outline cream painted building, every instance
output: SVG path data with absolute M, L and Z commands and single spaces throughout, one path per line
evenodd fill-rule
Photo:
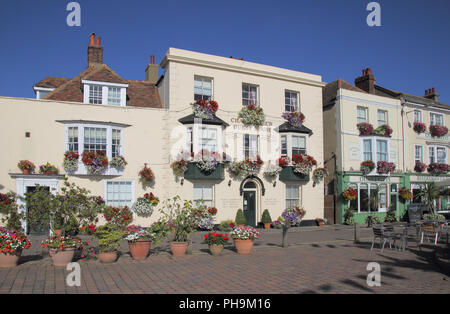
M 0 193 L 11 191 L 21 195 L 31 190 L 35 184 L 59 188 L 65 174 L 73 182 L 90 190 L 92 194 L 102 196 L 107 204 L 118 206 L 130 205 L 145 193 L 153 192 L 161 201 L 151 218 L 136 218 L 134 224 L 148 225 L 159 217 L 158 209 L 162 206 L 164 199 L 178 195 L 183 199 L 194 200 L 202 199 L 219 210 L 215 222 L 235 218 L 237 209 L 243 208 L 250 226 L 260 222 L 263 210 L 268 209 L 274 221 L 288 205 L 297 204 L 303 206 L 307 212 L 305 221 L 323 217 L 323 183 L 313 186 L 312 180 L 286 174 L 274 179 L 262 175 L 267 164 L 275 164 L 282 153 L 288 156 L 299 151 L 315 157 L 320 167 L 323 161 L 322 89 L 324 85 L 320 76 L 239 60 L 173 48 L 169 48 L 160 65 L 164 72 L 160 78 L 153 56 L 147 68 L 145 81 L 125 80 L 103 63 L 103 48 L 98 37 L 96 42 L 92 34 L 88 50 L 89 67 L 73 79 L 48 77 L 35 85 L 36 99 L 0 97 L 2 136 L 1 141 L 8 150 L 0 164 Z M 203 175 L 192 162 L 183 178 L 176 178 L 170 166 L 182 150 L 197 154 L 202 149 L 208 149 L 227 156 L 212 175 Z M 122 171 L 111 167 L 99 175 L 90 175 L 81 161 L 82 151 L 102 150 L 108 157 L 123 156 L 128 163 Z M 260 155 L 264 165 L 257 176 L 231 178 L 227 168 L 230 160 L 241 160 Z M 238 113 L 244 105 L 259 105 L 266 115 L 265 124 L 259 127 L 245 126 L 238 118 Z M 199 98 L 215 100 L 220 106 L 213 120 L 195 118 L 191 104 Z M 37 167 L 48 162 L 59 168 L 61 175 L 22 174 L 17 167 L 18 160 L 31 160 Z M 301 129 L 287 127 L 281 115 L 285 110 L 302 112 L 307 118 Z M 76 151 L 81 155 L 76 173 L 65 173 L 62 166 L 64 151 Z M 153 185 L 143 185 L 139 180 L 138 174 L 145 164 L 153 170 L 155 178 Z
M 340 79 L 326 85 L 324 89 L 324 158 L 331 174 L 326 180 L 328 195 L 335 195 L 337 223 L 343 223 L 346 210 L 350 208 L 355 212 L 354 218 L 356 222 L 363 223 L 368 215 L 375 215 L 382 219 L 391 207 L 400 219 L 404 217 L 406 205 L 399 196 L 399 188 L 409 188 L 416 194 L 425 182 L 446 180 L 449 176 L 445 174 L 437 175 L 426 173 L 420 174 L 414 171 L 416 160 L 426 161 L 427 165 L 434 163 L 448 164 L 447 158 L 449 141 L 447 136 L 431 137 L 429 132 L 419 135 L 413 131 L 414 116 L 418 119 L 424 117 L 422 121 L 429 125 L 431 117 L 441 125 L 448 125 L 449 106 L 432 99 L 390 91 L 375 84 L 375 78 L 370 69 L 365 69 L 360 77 L 356 78 L 354 85 Z M 357 126 L 360 122 L 372 124 L 374 130 L 384 125 L 390 126 L 393 134 L 361 134 Z M 379 160 L 395 164 L 395 170 L 389 173 L 379 173 L 376 168 Z M 351 187 L 357 191 L 357 199 L 348 203 L 342 197 L 342 192 Z M 361 171 L 361 163 L 370 159 L 376 167 L 369 173 L 365 174 Z M 448 206 L 448 201 L 443 199 L 438 207 L 442 210 Z M 438 150 L 440 159 L 436 158 Z

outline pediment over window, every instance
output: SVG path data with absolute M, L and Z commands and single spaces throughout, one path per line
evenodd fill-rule
M 230 125 L 224 121 L 216 116 L 215 115 L 213 119 L 202 119 L 201 122 L 202 124 L 211 125 L 220 125 L 226 127 Z M 181 124 L 185 125 L 188 124 L 195 124 L 195 119 L 200 119 L 202 118 L 197 118 L 194 113 L 191 114 L 178 120 Z
M 312 135 L 313 134 L 312 130 L 303 125 L 301 127 L 297 127 L 293 126 L 287 122 L 285 122 L 277 128 L 279 133 L 299 133 Z

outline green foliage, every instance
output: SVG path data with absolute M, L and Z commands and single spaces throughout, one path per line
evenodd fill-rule
M 246 223 L 246 219 L 242 209 L 238 209 L 235 220 L 236 224 L 241 225 L 245 225 Z
M 344 223 L 347 225 L 354 225 L 354 211 L 350 208 L 348 208 L 345 213 L 344 216 Z
M 153 223 L 151 227 L 146 230 L 150 233 L 153 234 L 152 241 L 154 245 L 158 246 L 161 244 L 161 240 L 167 237 L 171 230 L 171 227 L 165 219 L 159 219 L 159 220 Z
M 99 248 L 100 252 L 114 252 L 118 251 L 121 242 L 125 234 L 123 230 L 114 225 L 110 224 L 106 224 L 97 228 L 95 234 L 94 232 L 94 237 L 98 239 Z
M 163 217 L 168 223 L 172 225 L 175 230 L 175 233 L 173 241 L 176 242 L 187 242 L 190 234 L 196 230 L 196 220 L 193 213 L 194 208 L 191 201 L 186 201 L 186 199 L 182 205 L 181 199 L 178 195 L 170 199 L 165 200 L 161 209 L 159 210 Z
M 265 209 L 262 215 L 262 217 L 261 222 L 264 223 L 272 223 L 272 221 L 269 211 L 266 209 Z
M 365 219 L 365 223 L 369 224 L 370 218 L 371 220 L 373 225 L 380 223 L 380 218 L 378 216 L 374 215 L 367 215 Z
M 230 231 L 234 228 L 236 224 L 235 223 L 233 220 L 225 220 L 227 221 L 223 221 L 219 224 L 218 229 L 221 231 L 229 232 Z
M 395 210 L 391 207 L 388 211 L 385 218 L 384 222 L 397 222 L 397 218 L 396 215 Z
M 426 187 L 420 191 L 417 195 L 417 196 L 422 198 L 425 202 L 429 211 L 433 213 L 434 213 L 434 201 L 439 198 L 440 194 L 440 189 L 436 186 L 434 182 L 429 182 L 431 183 L 427 183 Z
M 25 215 L 23 211 L 19 214 L 19 208 L 16 200 L 16 196 L 14 192 L 9 192 L 5 194 L 0 193 L 0 212 L 3 216 L 2 218 L 2 222 L 5 223 L 7 229 L 12 230 L 22 231 L 21 220 L 25 219 Z
M 444 216 L 440 214 L 426 214 L 422 216 L 425 221 L 446 221 L 445 216 Z

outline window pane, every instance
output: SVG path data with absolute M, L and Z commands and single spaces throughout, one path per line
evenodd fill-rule
M 372 141 L 370 140 L 364 140 L 363 143 L 363 156 L 364 160 L 372 160 Z
M 243 105 L 246 106 L 251 105 L 255 105 L 255 106 L 259 105 L 257 97 L 257 87 L 256 85 L 244 84 L 242 86 Z
M 98 150 L 103 151 L 106 155 L 106 128 L 95 128 L 85 127 L 84 130 L 84 150 L 94 152 Z
M 90 85 L 89 88 L 89 103 L 94 104 L 102 104 L 102 86 L 98 85 Z
M 117 182 L 109 181 L 107 183 L 106 204 L 112 206 L 132 206 L 132 181 Z
M 281 155 L 286 156 L 287 154 L 287 137 L 285 136 L 281 136 Z
M 212 79 L 210 78 L 195 76 L 194 79 L 194 99 L 197 100 L 201 99 L 206 100 L 211 100 L 212 94 Z

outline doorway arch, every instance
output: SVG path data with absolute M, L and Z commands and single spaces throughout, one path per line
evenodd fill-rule
M 246 220 L 246 224 L 254 227 L 257 226 L 259 219 L 261 216 L 261 198 L 265 193 L 264 185 L 261 180 L 257 177 L 253 176 L 249 176 L 242 181 L 240 187 L 240 194 L 242 197 L 243 210 Z

